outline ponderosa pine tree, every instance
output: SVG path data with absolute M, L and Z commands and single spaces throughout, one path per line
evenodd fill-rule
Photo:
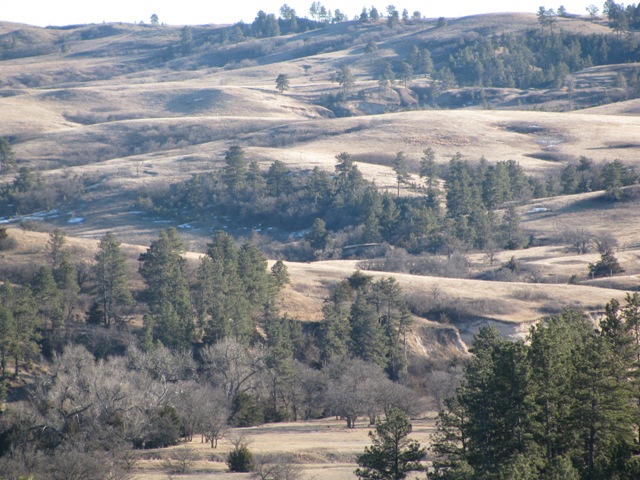
M 15 166 L 15 157 L 10 143 L 4 138 L 0 136 L 0 171 L 3 171 L 14 166 Z
M 236 196 L 240 194 L 244 189 L 247 177 L 248 165 L 244 151 L 241 147 L 234 145 L 229 148 L 225 153 L 225 165 L 222 171 L 222 180 L 226 186 L 229 194 Z
M 277 76 L 276 81 L 276 88 L 282 93 L 290 88 L 289 79 L 287 75 L 282 73 Z
M 155 338 L 161 341 L 165 346 L 184 347 L 192 341 L 194 330 L 193 310 L 190 301 L 189 286 L 185 276 L 186 272 L 186 261 L 183 256 L 185 248 L 176 229 L 172 227 L 161 232 L 159 239 L 152 242 L 147 251 L 139 256 L 139 271 L 147 286 L 145 294 L 153 320 L 154 329 L 153 333 Z M 163 330 L 164 324 L 171 325 L 171 332 Z M 175 327 L 176 317 L 180 324 L 180 328 Z
M 334 286 L 331 290 L 329 295 L 324 301 L 322 310 L 323 312 L 323 320 L 320 325 L 318 334 L 319 338 L 318 344 L 320 349 L 320 355 L 321 361 L 324 365 L 332 358 L 337 358 L 347 355 L 348 351 L 347 340 L 350 334 L 349 315 L 349 302 L 351 299 L 352 291 L 347 282 L 343 281 Z
M 36 273 L 31 282 L 31 287 L 38 306 L 38 313 L 41 319 L 41 325 L 43 329 L 50 328 L 54 335 L 58 334 L 64 325 L 64 316 L 61 293 L 58 288 L 50 269 L 42 265 Z
M 374 305 L 368 302 L 364 292 L 358 292 L 352 305 L 349 316 L 350 329 L 349 342 L 349 350 L 353 355 L 366 361 L 378 365 L 383 368 L 387 366 L 388 345 L 385 336 L 385 332 L 376 313 Z
M 577 311 L 567 310 L 561 314 L 551 318 L 546 322 L 541 322 L 531 329 L 528 357 L 531 368 L 531 377 L 535 402 L 534 427 L 532 431 L 534 441 L 544 449 L 543 453 L 546 463 L 550 465 L 558 458 L 570 454 L 575 444 L 575 433 L 566 427 L 572 419 L 574 405 L 571 383 L 566 380 L 575 377 L 576 367 L 574 357 L 575 353 L 584 343 L 592 330 L 585 316 Z
M 98 245 L 98 251 L 95 257 L 96 263 L 93 270 L 98 292 L 98 300 L 101 307 L 102 323 L 109 328 L 112 324 L 121 325 L 125 309 L 134 303 L 128 281 L 125 263 L 126 259 L 124 254 L 121 250 L 121 243 L 111 232 L 107 232 Z
M 394 172 L 396 173 L 397 189 L 397 196 L 400 197 L 400 185 L 406 183 L 410 178 L 408 170 L 408 160 L 406 154 L 403 152 L 398 152 L 394 160 L 393 165 Z
M 445 411 L 440 415 L 432 448 L 436 456 L 433 463 L 434 471 L 429 478 L 441 480 L 546 479 L 600 480 L 633 478 L 638 464 L 634 457 L 639 427 L 637 402 L 639 378 L 638 361 L 639 355 L 634 328 L 635 303 L 631 296 L 623 308 L 615 299 L 607 305 L 596 329 L 581 313 L 568 311 L 532 328 L 528 344 L 501 339 L 495 329 L 482 328 L 472 349 L 474 355 L 465 370 L 465 377 L 454 398 L 447 401 Z
M 373 445 L 365 448 L 365 452 L 357 457 L 357 462 L 360 467 L 355 472 L 357 478 L 375 480 L 403 480 L 409 473 L 424 471 L 426 467 L 421 463 L 426 456 L 426 450 L 420 446 L 419 442 L 407 438 L 413 429 L 405 413 L 394 408 L 389 413 L 386 419 L 376 425 L 375 432 L 369 433 Z

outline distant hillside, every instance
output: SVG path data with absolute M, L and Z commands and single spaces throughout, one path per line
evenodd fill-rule
M 425 305 L 425 291 L 439 286 L 461 310 L 413 309 L 432 322 L 443 313 L 456 320 L 466 342 L 481 323 L 531 321 L 570 304 L 596 313 L 613 291 L 636 288 L 639 269 L 635 255 L 640 235 L 631 219 L 637 210 L 636 186 L 620 185 L 620 202 L 613 202 L 588 184 L 564 189 L 560 176 L 587 164 L 593 167 L 592 181 L 605 165 L 620 159 L 626 169 L 640 168 L 637 109 L 639 56 L 637 33 L 619 37 L 601 20 L 558 17 L 552 28 L 541 26 L 535 14 L 497 14 L 448 19 L 410 19 L 389 24 L 388 20 L 290 23 L 269 18 L 254 24 L 177 27 L 158 25 L 107 24 L 44 28 L 0 22 L 0 134 L 11 147 L 16 166 L 0 172 L 6 222 L 41 231 L 63 226 L 70 236 L 98 239 L 109 230 L 128 244 L 144 247 L 165 227 L 178 226 L 189 250 L 203 253 L 214 229 L 225 229 L 238 238 L 254 238 L 272 258 L 333 260 L 311 282 L 288 292 L 285 308 L 293 315 L 319 320 L 322 296 L 331 282 L 352 273 L 356 261 L 342 260 L 344 247 L 376 242 L 375 219 L 362 213 L 376 211 L 378 201 L 397 206 L 404 230 L 386 227 L 396 250 L 381 246 L 375 259 L 404 277 L 417 305 Z M 468 213 L 460 214 L 454 229 L 447 212 L 448 170 L 452 157 L 476 167 L 484 157 L 487 167 L 513 160 L 531 180 L 554 197 L 514 196 L 491 210 L 497 223 L 510 205 L 520 217 L 523 249 L 484 251 L 480 241 L 457 242 L 466 235 Z M 293 185 L 290 194 L 262 193 L 257 205 L 225 196 L 221 178 L 227 150 L 238 145 L 263 178 L 280 173 Z M 587 279 L 588 265 L 598 260 L 594 241 L 607 233 L 615 237 L 626 273 L 610 279 Z M 371 189 L 358 186 L 360 196 L 345 204 L 332 188 L 339 153 L 347 152 Z M 305 240 L 319 211 L 325 218 L 332 241 L 326 251 L 314 251 Z M 428 148 L 432 148 L 440 198 L 429 200 L 420 162 Z M 301 188 L 312 177 L 333 197 L 322 207 L 308 207 L 309 191 Z M 463 276 L 465 281 L 439 279 L 439 266 L 451 263 L 451 250 L 462 256 L 464 267 L 449 275 Z M 575 253 L 572 243 L 580 230 L 585 230 L 592 249 L 585 255 Z M 406 156 L 406 175 L 400 183 L 394 162 L 400 151 Z M 548 292 L 572 278 L 590 287 L 563 286 L 561 298 Z M 455 294 L 457 290 L 485 292 L 489 303 Z M 297 261 L 291 265 L 301 278 L 316 267 Z M 276 77 L 285 74 L 289 88 L 277 91 Z M 541 293 L 522 284 L 548 282 Z M 432 268 L 429 278 L 414 274 Z M 523 270 L 509 273 L 502 264 Z

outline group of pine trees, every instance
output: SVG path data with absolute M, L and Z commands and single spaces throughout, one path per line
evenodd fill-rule
M 391 164 L 397 177 L 397 192 L 381 192 L 373 182 L 365 180 L 351 155 L 342 152 L 338 157 L 333 175 L 316 167 L 311 171 L 293 173 L 283 162 L 277 160 L 264 172 L 256 161 L 249 161 L 242 147 L 232 146 L 225 154 L 225 165 L 217 172 L 196 175 L 186 182 L 173 185 L 168 195 L 160 194 L 146 201 L 151 203 L 156 213 L 173 214 L 187 210 L 194 219 L 209 213 L 214 204 L 219 215 L 228 215 L 241 225 L 259 222 L 290 232 L 309 228 L 306 238 L 311 251 L 289 251 L 295 258 L 308 259 L 331 248 L 331 232 L 350 231 L 351 242 L 374 243 L 383 242 L 402 247 L 413 253 L 428 252 L 450 254 L 455 250 L 508 248 L 517 249 L 527 245 L 528 239 L 520 227 L 520 218 L 514 206 L 535 198 L 603 189 L 607 198 L 620 201 L 624 187 L 637 183 L 638 176 L 634 168 L 618 160 L 597 164 L 585 157 L 566 166 L 559 176 L 555 173 L 544 179 L 528 176 L 517 162 L 510 160 L 491 164 L 483 158 L 476 162 L 467 161 L 457 152 L 445 167 L 436 163 L 436 153 L 430 148 L 426 149 L 417 168 L 425 186 L 419 186 L 411 181 L 409 158 L 400 151 Z M 420 195 L 401 196 L 401 187 L 412 189 Z
M 127 470 L 128 449 L 165 447 L 200 434 L 214 447 L 229 425 L 248 426 L 270 421 L 341 415 L 352 428 L 357 418 L 368 417 L 372 423 L 395 407 L 413 413 L 416 404 L 413 392 L 387 377 L 400 378 L 406 371 L 406 354 L 402 347 L 409 318 L 399 285 L 392 279 L 374 280 L 358 273 L 338 285 L 324 312 L 328 315 L 331 304 L 341 332 L 313 326 L 304 333 L 301 323 L 280 315 L 276 295 L 290 281 L 283 262 L 276 262 L 270 271 L 262 254 L 248 241 L 238 247 L 228 234 L 217 231 L 195 270 L 188 268 L 183 243 L 175 229 L 167 229 L 139 256 L 139 273 L 145 284 L 144 290 L 131 291 L 127 259 L 117 238 L 109 232 L 101 239 L 90 272 L 77 272 L 63 231 L 52 231 L 48 245 L 48 264 L 39 268 L 28 284 L 20 285 L 5 280 L 0 288 L 0 366 L 3 379 L 36 361 L 44 363 L 41 352 L 50 360 L 50 372 L 39 375 L 24 402 L 11 402 L 0 418 L 0 476 L 40 475 L 53 479 L 71 463 L 87 470 L 84 478 L 105 478 Z M 93 331 L 130 333 L 125 348 L 110 349 L 99 341 L 87 342 Z M 130 328 L 131 317 L 146 311 L 143 328 Z M 321 341 L 333 335 L 331 348 L 321 349 Z M 94 301 L 83 319 L 82 306 L 89 298 Z M 3 381 L 0 385 L 0 401 L 7 393 Z
M 597 34 L 587 35 L 577 35 L 557 30 L 532 29 L 520 34 L 512 33 L 477 38 L 461 39 L 460 45 L 455 47 L 447 59 L 435 57 L 440 69 L 448 69 L 453 73 L 456 83 L 461 86 L 505 87 L 523 89 L 553 85 L 562 86 L 565 77 L 571 73 L 592 66 L 622 63 L 635 60 L 639 51 L 637 45 L 618 36 Z M 638 88 L 637 72 L 630 80 L 632 88 Z
M 638 400 L 640 394 L 640 295 L 628 295 L 624 306 L 613 300 L 606 306 L 606 312 L 595 327 L 582 313 L 568 311 L 539 324 L 532 329 L 526 342 L 505 340 L 494 327 L 484 327 L 476 337 L 462 383 L 439 416 L 437 430 L 432 447 L 435 457 L 429 478 L 442 480 L 563 479 L 587 480 L 636 479 L 640 474 L 640 463 L 637 456 L 640 427 Z
M 373 182 L 365 180 L 350 154 L 338 154 L 334 174 L 316 168 L 310 172 L 292 173 L 281 160 L 273 162 L 267 171 L 262 171 L 257 162 L 247 160 L 243 149 L 234 145 L 225 154 L 225 166 L 218 172 L 197 175 L 186 182 L 174 185 L 169 195 L 158 195 L 150 200 L 156 213 L 170 214 L 187 210 L 195 218 L 210 213 L 210 205 L 216 205 L 218 214 L 231 216 L 240 224 L 255 223 L 259 218 L 262 223 L 291 231 L 312 227 L 307 237 L 312 250 L 323 251 L 329 244 L 327 230 L 335 232 L 356 227 L 361 229 L 359 240 L 364 243 L 385 242 L 415 251 L 444 251 L 452 245 L 451 240 L 472 247 L 482 248 L 489 244 L 503 245 L 509 248 L 517 248 L 525 244 L 521 233 L 508 230 L 517 227 L 518 218 L 513 209 L 503 218 L 492 212 L 511 203 L 525 200 L 541 191 L 536 180 L 526 175 L 517 162 L 509 161 L 489 165 L 484 159 L 476 166 L 456 155 L 444 171 L 436 165 L 434 150 L 427 149 L 421 162 L 420 175 L 426 179 L 427 187 L 423 191 L 424 195 L 400 196 L 400 185 L 411 186 L 406 156 L 400 151 L 393 165 L 398 177 L 398 193 L 380 192 Z M 441 191 L 442 177 L 447 182 L 446 197 Z
M 407 367 L 406 336 L 411 323 L 411 314 L 402 294 L 400 287 L 393 278 L 382 279 L 375 281 L 368 276 L 358 272 L 334 287 L 329 297 L 325 300 L 323 308 L 323 320 L 320 326 L 318 345 L 320 349 L 320 358 L 325 362 L 334 357 L 348 355 L 370 362 L 384 368 L 392 379 L 399 379 L 406 375 Z
M 571 194 L 588 192 L 598 190 L 604 190 L 606 197 L 612 200 L 618 200 L 622 199 L 623 187 L 638 183 L 638 174 L 633 166 L 625 165 L 622 161 L 618 160 L 597 165 L 590 159 L 582 156 L 577 163 L 569 163 L 563 168 L 559 180 L 559 184 L 548 183 L 547 187 L 551 190 L 563 194 Z

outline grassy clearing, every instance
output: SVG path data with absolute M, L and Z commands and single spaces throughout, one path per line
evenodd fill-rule
M 292 462 L 303 468 L 308 478 L 334 480 L 353 479 L 353 471 L 356 467 L 355 456 L 363 452 L 365 447 L 371 443 L 368 434 L 371 429 L 366 421 L 358 422 L 355 429 L 347 429 L 344 421 L 333 419 L 325 419 L 292 423 L 267 424 L 263 426 L 239 429 L 233 429 L 227 437 L 220 442 L 217 449 L 211 449 L 209 445 L 201 443 L 200 438 L 195 438 L 192 442 L 167 449 L 138 452 L 141 459 L 136 465 L 134 478 L 141 480 L 152 480 L 166 478 L 164 470 L 166 460 L 172 452 L 187 447 L 197 460 L 188 479 L 195 480 L 207 478 L 232 479 L 240 479 L 249 478 L 248 474 L 227 473 L 225 459 L 228 452 L 233 448 L 230 439 L 242 435 L 248 444 L 250 449 L 255 456 L 275 455 L 288 457 Z M 429 437 L 433 433 L 435 424 L 431 414 L 427 418 L 412 420 L 413 430 L 411 436 L 425 446 L 429 444 Z

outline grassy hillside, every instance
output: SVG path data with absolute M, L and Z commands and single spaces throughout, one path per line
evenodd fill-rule
M 437 163 L 444 164 L 458 151 L 469 161 L 485 156 L 490 163 L 513 159 L 535 176 L 550 175 L 584 155 L 598 162 L 618 159 L 638 167 L 635 100 L 570 113 L 538 111 L 543 108 L 564 110 L 603 101 L 598 92 L 615 91 L 616 73 L 634 66 L 598 66 L 574 73 L 574 93 L 568 99 L 566 86 L 529 90 L 487 88 L 490 111 L 462 103 L 463 109 L 411 111 L 334 119 L 334 113 L 321 105 L 326 95 L 334 95 L 342 90 L 332 79 L 337 66 L 347 63 L 353 71 L 353 91 L 365 91 L 365 101 L 352 94 L 342 105 L 353 113 L 417 108 L 415 92 L 430 85 L 433 78 L 417 76 L 406 87 L 400 82 L 382 92 L 377 85 L 374 66 L 384 61 L 397 62 L 408 55 L 413 45 L 427 46 L 436 60 L 445 56 L 459 38 L 469 40 L 539 28 L 534 14 L 499 14 L 451 19 L 444 28 L 432 20 L 409 21 L 390 30 L 385 24 L 347 22 L 292 35 L 235 42 L 222 40 L 227 26 L 192 26 L 193 44 L 188 53 L 178 52 L 181 30 L 174 27 L 113 24 L 41 29 L 24 25 L 2 23 L 0 41 L 5 48 L 0 77 L 0 135 L 10 140 L 19 166 L 28 166 L 46 179 L 84 178 L 84 193 L 63 206 L 63 214 L 45 223 L 64 227 L 71 236 L 96 238 L 111 230 L 128 243 L 146 245 L 167 222 L 138 213 L 133 203 L 142 192 L 221 167 L 225 149 L 236 143 L 265 169 L 274 160 L 284 161 L 293 170 L 317 167 L 332 172 L 336 154 L 346 151 L 354 155 L 363 174 L 383 189 L 392 189 L 397 181 L 389 163 L 398 150 L 408 154 L 412 179 L 417 182 L 417 164 L 424 148 L 434 148 Z M 626 218 L 636 210 L 635 201 L 617 205 L 613 211 L 591 197 L 559 197 L 520 207 L 526 231 L 539 236 L 561 236 L 567 230 L 588 224 L 593 232 L 614 232 L 621 245 L 631 248 L 640 242 L 640 233 Z M 593 255 L 574 258 L 557 247 L 532 256 L 530 250 L 512 254 L 542 268 L 547 279 L 582 274 Z M 579 18 L 558 19 L 558 29 L 569 34 L 607 34 L 606 25 Z M 225 226 L 211 218 L 182 231 L 190 248 L 202 251 L 212 228 Z M 501 319 L 511 316 L 530 320 L 544 313 L 538 306 L 527 314 L 516 308 L 489 316 Z M 282 72 L 289 76 L 291 88 L 282 94 L 275 89 L 275 77 Z M 371 40 L 379 46 L 375 63 L 364 51 Z M 633 253 L 621 254 L 631 274 L 636 268 Z M 537 111 L 517 111 L 535 94 Z M 450 98 L 465 98 L 470 89 L 445 91 Z M 552 213 L 535 215 L 525 213 L 540 204 Z M 6 183 L 16 174 L 10 171 L 2 175 Z M 348 273 L 354 265 L 334 266 Z M 68 224 L 68 218 L 82 218 L 83 222 Z M 604 296 L 594 303 L 601 304 L 611 292 L 604 290 Z M 304 311 L 292 301 L 290 311 Z M 506 261 L 512 253 L 506 252 L 497 258 Z M 631 276 L 621 285 L 634 286 Z
M 145 287 L 137 261 L 164 228 L 177 227 L 185 243 L 188 281 L 195 283 L 199 263 L 215 230 L 226 230 L 239 242 L 250 239 L 274 262 L 284 258 L 291 281 L 276 300 L 281 313 L 300 321 L 305 332 L 314 331 L 323 319 L 323 305 L 333 287 L 359 269 L 376 279 L 394 276 L 406 298 L 413 322 L 405 344 L 414 377 L 407 382 L 424 392 L 433 387 L 424 377 L 428 373 L 445 374 L 449 390 L 460 373 L 447 370 L 467 354 L 474 335 L 482 326 L 493 325 L 507 338 L 525 338 L 532 324 L 566 309 L 579 309 L 596 320 L 612 298 L 623 302 L 627 293 L 640 290 L 640 228 L 636 220 L 640 205 L 639 185 L 620 187 L 617 202 L 600 190 L 538 198 L 526 195 L 498 207 L 491 213 L 501 220 L 510 206 L 515 208 L 526 247 L 512 250 L 491 244 L 479 249 L 451 241 L 451 250 L 412 252 L 409 244 L 365 246 L 362 219 L 332 231 L 328 249 L 315 252 L 304 239 L 312 225 L 275 226 L 259 215 L 254 223 L 238 221 L 217 196 L 196 213 L 181 207 L 167 208 L 152 200 L 177 197 L 176 187 L 197 175 L 216 182 L 230 146 L 239 145 L 264 174 L 277 161 L 289 169 L 287 179 L 300 184 L 314 167 L 333 176 L 338 153 L 351 153 L 363 177 L 402 206 L 426 202 L 426 179 L 419 176 L 421 158 L 428 147 L 434 151 L 442 221 L 452 230 L 461 226 L 445 216 L 446 168 L 454 155 L 476 165 L 482 157 L 490 165 L 513 160 L 542 184 L 560 182 L 567 166 L 593 165 L 595 170 L 615 160 L 640 172 L 640 105 L 638 32 L 616 37 L 603 20 L 559 17 L 553 29 L 542 29 L 534 13 L 482 15 L 443 20 L 425 19 L 404 21 L 390 28 L 386 22 L 343 22 L 270 38 L 243 37 L 233 26 L 207 25 L 186 27 L 112 24 L 41 28 L 0 21 L 0 136 L 10 144 L 16 163 L 0 171 L 2 195 L 12 189 L 21 208 L 4 203 L 0 227 L 7 227 L 8 239 L 0 239 L 0 280 L 24 285 L 49 261 L 49 231 L 62 227 L 73 262 L 86 283 L 70 324 L 82 336 L 89 327 L 83 322 L 94 298 L 87 279 L 102 236 L 112 231 L 122 243 L 128 277 L 137 300 Z M 232 431 L 247 436 L 255 453 L 289 455 L 315 478 L 344 479 L 353 477 L 354 457 L 367 443 L 365 423 L 350 431 L 333 419 L 292 424 L 285 423 Z M 195 456 L 192 478 L 226 478 L 224 456 L 231 448 L 230 435 L 215 452 L 197 439 L 185 444 Z M 172 449 L 136 452 L 135 479 L 164 479 Z M 589 266 L 599 260 L 598 244 L 612 247 L 624 271 L 610 277 L 589 278 Z M 428 50 L 434 68 L 402 77 L 411 54 Z M 111 334 L 84 340 L 125 345 L 131 333 L 97 328 Z M 130 312 L 129 330 L 139 334 L 147 307 L 142 300 Z M 408 181 L 399 186 L 393 163 L 398 151 L 406 154 Z M 414 435 L 426 445 L 434 425 L 430 418 L 415 423 Z M 479 58 L 485 67 L 479 83 L 466 74 Z M 352 78 L 347 86 L 336 81 L 336 70 L 347 65 Z M 591 60 L 570 52 L 580 44 L 594 50 Z M 285 73 L 291 88 L 279 93 L 275 78 Z M 508 79 L 519 68 L 518 55 L 526 59 L 522 78 Z M 605 61 L 595 39 L 607 43 L 611 56 Z M 307 201 L 293 195 L 284 208 L 292 209 Z M 261 196 L 265 213 L 280 200 Z M 563 61 L 539 67 L 554 51 Z M 504 66 L 504 83 L 487 77 Z M 393 80 L 380 77 L 387 63 L 395 76 Z M 252 218 L 243 204 L 237 213 Z M 261 324 L 256 335 L 266 337 Z

